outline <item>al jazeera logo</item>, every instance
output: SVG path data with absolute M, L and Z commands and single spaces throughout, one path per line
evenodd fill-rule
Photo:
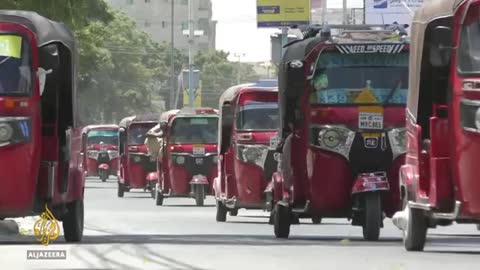
M 39 219 L 34 223 L 34 233 L 36 240 L 42 244 L 42 245 L 47 246 L 58 238 L 60 234 L 60 225 L 58 221 L 46 204 L 45 206 L 45 211 L 41 215 Z M 51 260 L 66 259 L 66 250 L 27 250 L 27 259 L 32 260 Z

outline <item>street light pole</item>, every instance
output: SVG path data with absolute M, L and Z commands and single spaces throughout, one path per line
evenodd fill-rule
M 189 0 L 188 2 L 189 10 L 188 16 L 189 34 L 189 106 L 193 108 L 194 106 L 194 97 L 193 78 L 193 54 L 192 50 L 194 40 L 194 36 L 193 15 L 193 0 Z
M 241 57 L 244 57 L 245 55 L 245 53 L 235 53 L 234 56 L 237 57 L 238 57 L 238 61 L 237 76 L 237 83 L 239 86 L 240 82 L 240 78 L 241 64 Z
M 172 0 L 171 7 L 171 60 L 171 83 L 170 102 L 169 107 L 170 109 L 174 109 L 175 99 L 175 58 L 174 52 L 175 54 L 174 45 L 174 16 L 175 4 L 173 0 Z

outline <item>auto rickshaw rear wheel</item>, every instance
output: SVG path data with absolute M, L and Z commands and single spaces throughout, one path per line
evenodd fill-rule
M 289 237 L 291 221 L 292 217 L 292 212 L 290 207 L 282 205 L 277 203 L 275 206 L 274 211 L 274 232 L 276 237 L 279 238 L 287 238 Z
M 403 240 L 406 251 L 423 251 L 425 245 L 428 226 L 428 221 L 423 210 L 419 209 L 411 208 L 407 206 L 404 211 L 407 211 L 407 218 L 408 216 L 407 224 L 407 228 L 403 232 Z
M 477 224 L 477 230 L 479 230 L 480 232 L 480 224 Z
M 120 198 L 124 196 L 125 188 L 124 189 L 124 184 L 120 183 L 118 183 L 118 187 L 117 192 L 118 197 L 120 197 Z
M 163 194 L 161 190 L 155 189 L 156 196 L 155 197 L 155 202 L 157 206 L 159 206 L 163 205 L 163 202 L 164 198 Z
M 77 242 L 81 241 L 83 236 L 84 222 L 84 205 L 83 200 L 77 200 L 66 205 L 67 210 L 66 214 L 62 218 L 64 234 L 64 237 L 67 242 Z
M 311 219 L 312 219 L 312 223 L 315 224 L 321 224 L 322 218 L 323 217 L 317 216 L 312 216 Z
M 380 231 L 382 224 L 383 215 L 382 214 L 381 202 L 381 198 L 379 193 L 365 193 L 364 212 L 365 217 L 363 227 L 363 236 L 365 240 L 372 241 L 376 241 L 379 239 Z
M 237 216 L 238 214 L 238 209 L 231 209 L 229 212 L 230 216 Z
M 226 207 L 221 201 L 217 200 L 216 201 L 216 221 L 219 222 L 224 222 L 226 221 L 226 217 L 228 209 Z

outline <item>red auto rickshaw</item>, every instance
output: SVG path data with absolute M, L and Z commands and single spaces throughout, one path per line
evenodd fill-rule
M 123 197 L 125 192 L 135 189 L 143 189 L 152 193 L 157 179 L 156 172 L 156 159 L 149 155 L 147 148 L 145 144 L 146 134 L 151 128 L 158 123 L 158 114 L 148 114 L 144 115 L 133 116 L 122 119 L 119 125 L 119 146 L 120 164 L 118 174 L 118 197 Z
M 409 84 L 410 95 L 407 104 L 407 134 L 406 139 L 407 151 L 406 160 L 400 171 L 401 198 L 404 210 L 396 214 L 393 221 L 402 230 L 405 248 L 410 251 L 420 251 L 424 249 L 428 228 L 450 225 L 454 222 L 480 224 L 480 185 L 477 168 L 477 158 L 480 152 L 480 61 L 478 57 L 480 5 L 480 1 L 458 0 L 440 0 L 427 2 L 415 14 L 411 31 L 412 35 L 411 45 Z
M 64 236 L 67 242 L 76 242 L 81 240 L 83 235 L 84 213 L 83 197 L 85 180 L 82 167 L 83 163 L 81 148 L 81 123 L 77 115 L 76 68 L 77 50 L 73 33 L 63 24 L 49 20 L 34 12 L 9 10 L 0 10 L 0 178 L 2 182 L 0 190 L 0 218 L 36 215 L 46 210 L 46 204 L 56 218 L 63 222 Z
M 94 176 L 100 177 L 101 181 L 105 182 L 110 175 L 117 175 L 119 161 L 118 146 L 118 125 L 90 125 L 83 129 L 82 133 L 86 138 L 86 142 L 84 146 L 83 152 L 87 153 L 85 157 L 85 173 L 87 177 Z
M 158 183 L 156 186 L 156 205 L 162 205 L 165 197 L 183 197 L 194 198 L 197 206 L 203 206 L 206 195 L 213 194 L 212 189 L 212 183 L 217 174 L 217 145 L 218 111 L 210 108 L 184 108 L 181 110 L 172 110 L 161 114 L 160 125 L 163 135 L 163 147 L 158 168 Z
M 220 96 L 219 113 L 220 117 L 219 126 L 219 139 L 218 154 L 219 158 L 218 175 L 214 182 L 214 188 L 217 205 L 216 220 L 220 222 L 226 221 L 226 215 L 229 211 L 231 216 L 236 216 L 239 208 L 268 210 L 272 198 L 267 198 L 265 190 L 269 184 L 273 173 L 278 168 L 273 156 L 277 145 L 278 117 L 278 89 L 274 87 L 262 87 L 254 83 L 235 86 L 228 89 Z
M 362 226 L 365 240 L 378 240 L 384 217 L 391 217 L 400 207 L 398 177 L 398 170 L 405 157 L 405 105 L 407 97 L 408 75 L 408 47 L 407 34 L 403 25 L 393 24 L 389 25 L 336 25 L 310 26 L 304 30 L 304 39 L 289 45 L 282 60 L 279 75 L 280 141 L 278 148 L 279 171 L 273 174 L 273 187 L 274 207 L 272 211 L 275 235 L 281 238 L 288 237 L 291 223 L 300 218 L 311 218 L 313 223 L 321 223 L 321 218 L 349 218 L 354 226 Z

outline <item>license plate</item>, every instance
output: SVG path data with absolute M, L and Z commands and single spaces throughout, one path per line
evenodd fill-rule
M 201 155 L 205 154 L 205 149 L 204 145 L 194 145 L 193 148 L 193 154 L 196 155 Z
M 359 129 L 365 129 L 382 130 L 383 128 L 383 114 L 374 113 L 366 112 L 360 112 L 359 115 L 359 121 L 358 125 Z
M 279 138 L 276 136 L 274 136 L 270 138 L 270 146 L 269 146 L 271 150 L 272 150 L 276 149 L 279 143 Z

